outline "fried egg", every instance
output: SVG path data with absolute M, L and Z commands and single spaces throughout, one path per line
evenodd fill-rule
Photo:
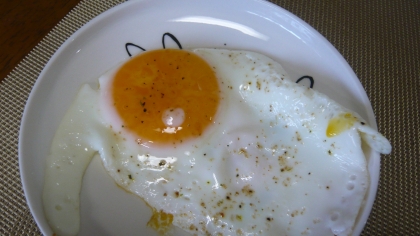
M 75 100 L 61 122 L 52 142 L 50 155 L 47 159 L 43 197 L 45 215 L 53 231 L 59 235 L 76 235 L 79 230 L 79 198 L 83 174 L 95 153 L 99 154 L 106 170 L 119 186 L 143 199 L 153 209 L 153 216 L 147 224 L 162 234 L 170 234 L 172 225 L 178 227 L 193 235 L 347 235 L 351 234 L 368 188 L 369 182 L 366 158 L 362 149 L 362 141 L 378 152 L 387 154 L 392 150 L 389 142 L 357 114 L 341 106 L 321 93 L 292 82 L 280 64 L 265 56 L 255 52 L 214 49 L 193 49 L 187 50 L 163 49 L 143 53 L 109 71 L 99 78 L 99 89 L 94 89 L 87 85 L 82 86 Z

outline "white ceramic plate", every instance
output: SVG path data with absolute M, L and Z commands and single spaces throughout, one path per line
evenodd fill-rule
M 31 211 L 42 232 L 46 235 L 51 235 L 51 231 L 44 217 L 41 198 L 43 186 L 45 159 L 48 154 L 52 138 L 62 118 L 82 84 L 92 82 L 108 69 L 129 57 L 125 47 L 126 43 L 134 43 L 147 50 L 162 48 L 162 35 L 168 32 L 175 36 L 184 48 L 197 47 L 210 47 L 251 50 L 266 54 L 281 63 L 292 78 L 297 79 L 304 75 L 311 75 L 315 81 L 314 88 L 328 95 L 346 107 L 356 111 L 367 120 L 371 126 L 376 127 L 374 116 L 370 103 L 363 88 L 351 68 L 331 44 L 316 31 L 297 17 L 283 9 L 268 2 L 256 0 L 218 0 L 208 1 L 186 0 L 147 0 L 126 2 L 102 14 L 84 26 L 68 39 L 53 56 L 40 75 L 31 93 L 23 116 L 19 141 L 19 153 L 20 169 L 25 195 Z M 99 159 L 96 156 L 86 172 L 81 193 L 81 226 L 80 235 L 154 235 L 154 231 L 145 226 L 152 213 L 141 200 L 117 187 L 112 178 L 107 175 Z M 370 212 L 376 192 L 379 174 L 379 154 L 369 151 L 369 168 L 372 182 L 367 198 L 366 205 L 355 229 L 356 236 L 361 232 Z M 169 37 L 165 37 L 166 47 L 177 47 L 176 43 Z M 136 47 L 129 47 L 134 54 Z

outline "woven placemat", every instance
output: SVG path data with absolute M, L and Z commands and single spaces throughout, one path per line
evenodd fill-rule
M 337 1 L 313 0 L 278 0 L 273 2 L 293 13 L 311 25 L 328 39 L 341 53 L 356 73 L 367 92 L 375 111 L 380 132 L 390 139 L 393 146 L 393 153 L 382 158 L 380 182 L 376 202 L 362 235 L 420 235 L 420 130 L 419 126 L 420 96 L 420 2 L 416 0 L 379 0 L 367 1 L 359 0 Z M 57 49 L 71 34 L 100 13 L 124 1 L 120 0 L 85 0 L 80 3 L 57 25 L 5 79 L 0 85 L 0 148 L 1 152 L 0 169 L 0 235 L 41 235 L 28 209 L 23 192 L 19 173 L 17 148 L 19 126 L 25 103 L 32 87 L 42 68 Z

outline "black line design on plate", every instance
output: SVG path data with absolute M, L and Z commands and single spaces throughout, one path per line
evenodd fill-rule
M 131 43 L 126 43 L 125 46 L 126 51 L 131 58 L 132 55 L 129 50 L 129 48 L 128 50 L 129 46 L 132 46 L 140 49 L 144 51 L 146 51 L 145 49 L 135 44 Z
M 165 43 L 165 36 L 168 36 L 178 45 L 179 49 L 182 49 L 182 47 L 180 43 L 176 37 L 172 34 L 168 32 L 167 32 L 163 34 L 162 39 L 162 45 L 164 49 L 166 48 Z
M 314 80 L 313 77 L 306 75 L 301 77 L 295 82 L 298 83 L 304 79 L 308 79 L 310 82 L 310 88 L 313 88 L 314 84 Z
M 168 32 L 167 32 L 162 35 L 162 45 L 164 49 L 166 49 L 165 40 L 166 36 L 168 36 L 176 43 L 180 50 L 181 49 L 182 49 L 181 43 L 179 41 L 174 35 Z M 132 53 L 130 52 L 129 47 L 135 47 L 142 50 L 142 51 L 146 51 L 147 50 L 142 47 L 133 43 L 128 42 L 128 43 L 125 44 L 125 48 L 127 53 L 130 57 L 132 57 Z

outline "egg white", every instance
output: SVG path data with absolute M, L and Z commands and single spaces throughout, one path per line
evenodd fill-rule
M 105 168 L 118 185 L 142 198 L 157 211 L 161 210 L 174 216 L 173 224 L 193 234 L 252 235 L 347 235 L 351 233 L 369 184 L 366 160 L 362 148 L 362 139 L 379 152 L 389 153 L 391 149 L 388 141 L 381 135 L 366 124 L 360 116 L 346 109 L 319 92 L 301 86 L 289 80 L 284 70 L 278 63 L 267 57 L 254 52 L 210 49 L 196 49 L 191 50 L 206 60 L 215 71 L 221 88 L 221 103 L 213 124 L 201 137 L 175 146 L 159 147 L 152 143 L 143 143 L 123 127 L 123 123 L 114 110 L 109 92 L 112 78 L 117 68 L 106 73 L 99 80 L 100 88 L 96 90 L 84 84 L 60 125 L 54 138 L 47 162 L 43 199 L 46 217 L 54 231 L 60 235 L 76 235 L 79 229 L 79 195 L 83 174 L 93 155 L 98 152 Z M 359 122 L 335 137 L 326 137 L 326 129 L 330 120 L 338 115 L 350 112 Z

